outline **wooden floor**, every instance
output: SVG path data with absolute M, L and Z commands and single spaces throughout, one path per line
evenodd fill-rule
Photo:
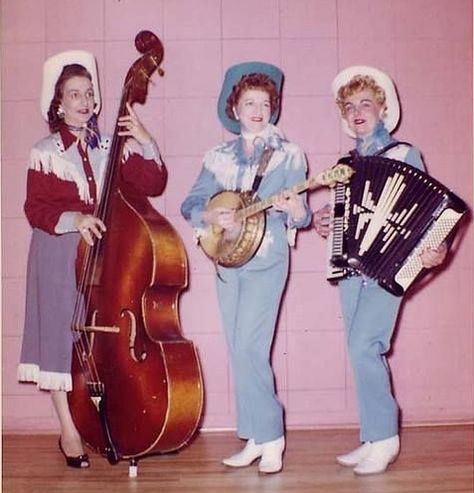
M 402 433 L 402 454 L 384 475 L 357 478 L 350 469 L 335 464 L 334 456 L 357 445 L 357 432 L 353 430 L 291 431 L 287 432 L 287 447 L 283 471 L 279 474 L 264 476 L 258 474 L 256 463 L 248 468 L 233 470 L 220 464 L 221 458 L 235 452 L 242 444 L 232 433 L 200 433 L 191 445 L 174 454 L 143 458 L 138 464 L 138 478 L 128 478 L 128 463 L 124 461 L 112 467 L 102 456 L 91 454 L 91 467 L 85 471 L 67 468 L 57 448 L 57 437 L 49 435 L 3 435 L 3 493 L 89 493 L 108 492 L 171 493 L 254 492 L 379 493 L 434 493 L 473 493 L 473 426 L 408 428 Z

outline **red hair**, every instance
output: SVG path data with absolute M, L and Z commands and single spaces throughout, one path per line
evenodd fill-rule
M 275 82 L 268 75 L 261 73 L 252 73 L 243 76 L 237 84 L 233 86 L 232 90 L 227 100 L 225 112 L 229 118 L 235 119 L 233 108 L 237 105 L 242 93 L 250 89 L 257 89 L 265 92 L 270 96 L 271 115 L 277 110 L 279 103 L 279 94 Z

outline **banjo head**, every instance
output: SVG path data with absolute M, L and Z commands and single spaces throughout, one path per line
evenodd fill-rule
M 209 257 L 219 264 L 225 267 L 238 267 L 244 264 L 250 260 L 256 252 L 260 245 L 265 231 L 266 218 L 264 210 L 244 219 L 240 229 L 235 232 L 228 232 L 216 227 L 210 227 L 205 236 L 201 237 L 200 242 L 202 248 Z M 252 192 L 240 192 L 225 191 L 218 194 L 211 199 L 208 205 L 208 210 L 218 207 L 225 207 L 240 210 L 260 200 L 252 197 Z

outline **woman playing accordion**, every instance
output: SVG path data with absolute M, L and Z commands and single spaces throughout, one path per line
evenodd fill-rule
M 373 278 L 353 270 L 351 274 L 339 281 L 343 317 L 347 334 L 348 348 L 356 386 L 360 423 L 360 446 L 351 452 L 337 457 L 337 463 L 354 468 L 354 473 L 360 475 L 382 473 L 396 458 L 399 452 L 398 418 L 399 410 L 391 390 L 389 370 L 385 355 L 388 351 L 402 297 L 396 296 L 385 289 Z M 341 120 L 344 131 L 356 140 L 356 147 L 352 154 L 363 158 L 376 155 L 405 163 L 420 170 L 425 170 L 419 150 L 408 144 L 398 142 L 390 135 L 399 122 L 400 108 L 397 93 L 392 80 L 384 73 L 372 67 L 354 66 L 341 71 L 333 82 L 332 89 L 341 114 Z M 442 242 L 437 248 L 426 248 L 420 255 L 423 268 L 431 268 L 444 262 L 447 251 L 446 243 Z M 316 232 L 326 238 L 332 229 L 330 207 L 326 206 L 315 213 L 314 224 Z

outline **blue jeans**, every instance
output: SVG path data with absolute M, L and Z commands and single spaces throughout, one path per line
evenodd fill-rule
M 398 421 L 399 409 L 391 391 L 390 371 L 385 355 L 390 348 L 390 343 L 402 298 L 394 296 L 380 287 L 375 281 L 358 276 L 354 276 L 340 281 L 339 286 L 347 338 L 347 344 L 355 381 L 360 421 L 360 441 L 375 441 L 392 437 L 398 433 Z
M 221 269 L 217 282 L 218 296 L 234 379 L 237 413 L 237 432 L 239 437 L 248 439 L 253 438 L 257 444 L 277 439 L 284 434 L 283 408 L 275 392 L 274 376 L 270 361 L 270 353 L 281 299 L 288 273 L 288 260 L 283 260 L 265 269 L 253 270 L 245 266 L 241 268 Z

